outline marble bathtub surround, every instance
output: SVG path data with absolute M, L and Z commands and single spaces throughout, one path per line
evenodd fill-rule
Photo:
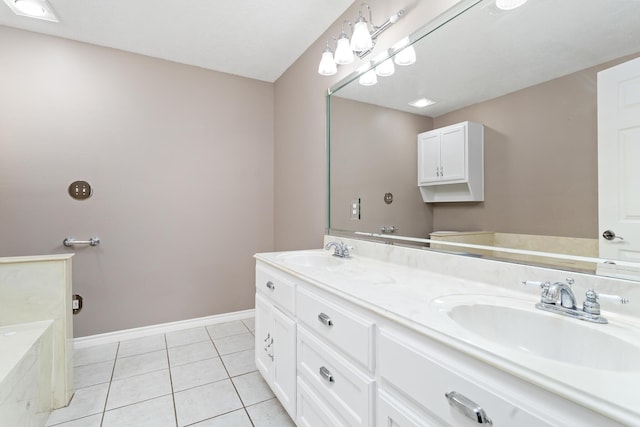
M 73 254 L 0 258 L 0 326 L 12 325 L 52 319 L 53 348 L 52 397 L 52 408 L 58 408 L 67 405 L 73 394 L 73 324 L 71 304 L 72 289 L 71 262 Z

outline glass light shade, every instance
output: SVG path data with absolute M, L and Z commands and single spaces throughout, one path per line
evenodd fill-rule
M 496 0 L 496 5 L 499 9 L 504 10 L 512 10 L 517 8 L 523 5 L 528 0 Z
M 16 8 L 21 12 L 27 15 L 32 16 L 43 16 L 46 14 L 46 10 L 39 4 L 37 2 L 25 0 L 15 0 L 14 3 Z
M 393 75 L 395 71 L 395 67 L 393 61 L 389 58 L 375 67 L 375 73 L 379 76 L 384 77 Z
M 323 52 L 321 60 L 318 69 L 318 74 L 327 76 L 337 74 L 337 67 L 333 57 L 332 53 L 329 49 Z
M 335 54 L 335 62 L 338 64 L 343 65 L 352 63 L 354 60 L 354 55 L 351 49 L 349 39 L 345 36 L 338 39 Z
M 359 84 L 363 86 L 371 86 L 376 84 L 377 82 L 377 76 L 374 70 L 370 70 L 364 74 L 359 78 Z
M 355 23 L 351 40 L 351 47 L 352 51 L 357 52 L 367 51 L 373 48 L 373 42 L 370 34 L 368 28 L 367 22 L 364 20 L 360 20 Z
M 409 45 L 395 55 L 394 60 L 395 64 L 403 66 L 410 65 L 416 62 L 416 53 L 414 47 L 411 45 Z

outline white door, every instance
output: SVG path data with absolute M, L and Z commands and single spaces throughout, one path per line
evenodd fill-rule
M 466 164 L 467 160 L 466 145 L 466 125 L 448 127 L 442 131 L 440 154 L 441 168 L 440 170 L 441 180 L 446 182 L 455 181 L 466 180 Z
M 640 262 L 640 57 L 598 73 L 598 173 L 600 258 L 615 260 L 632 261 Z M 624 275 L 624 266 L 610 267 L 620 273 Z M 610 240 L 605 239 L 602 234 L 609 231 Z
M 290 415 L 292 419 L 296 419 L 296 324 L 291 318 L 280 311 L 279 309 L 274 307 L 272 311 L 273 325 L 274 345 L 273 389 L 280 402 Z
M 439 166 L 440 168 L 440 135 L 439 131 L 434 131 L 418 135 L 418 162 L 419 184 L 431 183 L 439 181 L 440 177 Z
M 271 380 L 273 360 L 273 319 L 271 314 L 272 310 L 272 305 L 263 297 L 256 292 L 255 303 L 255 361 L 257 367 L 267 382 Z

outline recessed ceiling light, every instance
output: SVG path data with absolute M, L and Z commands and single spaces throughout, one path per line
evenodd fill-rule
M 11 8 L 14 13 L 18 15 L 55 22 L 59 22 L 50 4 L 45 0 L 4 0 L 7 5 Z
M 428 99 L 424 97 L 423 97 L 408 103 L 410 105 L 417 108 L 423 108 L 432 105 L 436 103 L 436 101 Z
M 527 0 L 496 0 L 496 5 L 499 9 L 504 10 L 512 10 L 517 8 L 521 6 L 526 3 Z

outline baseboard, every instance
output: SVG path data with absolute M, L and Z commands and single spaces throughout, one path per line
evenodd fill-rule
M 246 310 L 216 315 L 173 322 L 123 330 L 83 337 L 74 338 L 74 348 L 78 349 L 103 344 L 107 344 L 132 339 L 170 332 L 215 324 L 245 319 L 250 318 L 254 316 L 254 309 Z

